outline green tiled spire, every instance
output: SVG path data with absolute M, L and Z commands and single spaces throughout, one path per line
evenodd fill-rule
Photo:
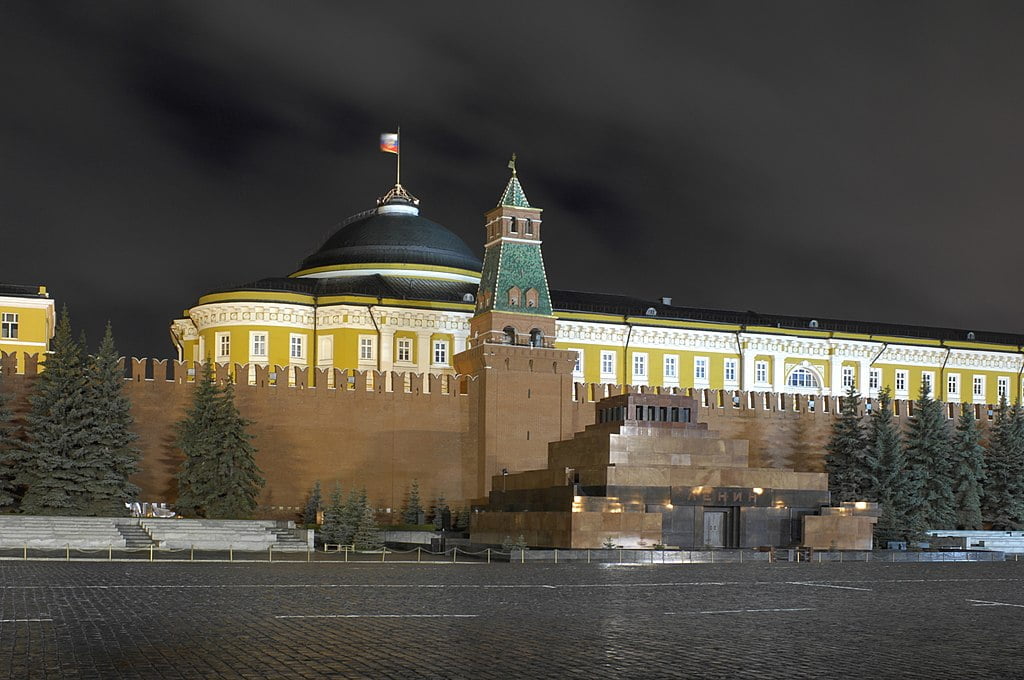
M 515 164 L 516 158 L 514 153 L 508 166 L 512 171 L 512 175 L 497 205 L 525 208 L 531 208 L 519 181 L 517 175 Z

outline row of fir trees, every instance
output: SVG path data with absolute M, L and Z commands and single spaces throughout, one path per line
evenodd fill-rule
M 954 428 L 946 417 L 944 404 L 932 399 L 930 386 L 924 382 L 905 431 L 895 422 L 890 391 L 882 390 L 866 421 L 859 410 L 860 396 L 851 389 L 843 399 L 827 446 L 826 463 L 833 503 L 865 500 L 879 503 L 882 508 L 875 535 L 882 541 L 918 539 L 928 529 L 980 529 L 986 524 L 995 529 L 1024 529 L 1024 412 L 1019 403 L 1009 404 L 1003 398 L 985 439 L 971 404 L 962 405 Z
M 85 338 L 75 339 L 67 307 L 63 308 L 44 367 L 29 389 L 27 414 L 19 422 L 13 417 L 8 391 L 0 384 L 0 508 L 27 514 L 92 516 L 119 516 L 127 514 L 128 505 L 138 499 L 139 490 L 129 479 L 137 470 L 141 455 L 135 443 L 130 401 L 124 393 L 124 371 L 109 324 L 95 354 L 87 354 Z M 194 391 L 192 405 L 177 426 L 177 446 L 185 456 L 178 475 L 178 512 L 185 515 L 213 518 L 251 518 L 264 482 L 256 465 L 248 425 L 235 406 L 231 384 L 217 385 L 208 361 Z
M 137 498 L 138 490 L 128 479 L 137 470 L 139 451 L 132 445 L 137 437 L 133 432 L 129 401 L 123 392 L 123 372 L 109 323 L 96 354 L 87 354 L 85 338 L 76 339 L 73 334 L 68 309 L 64 307 L 44 369 L 34 381 L 28 396 L 29 409 L 24 419 L 15 423 L 6 390 L 0 390 L 0 506 L 27 514 L 105 516 L 126 514 L 126 504 Z

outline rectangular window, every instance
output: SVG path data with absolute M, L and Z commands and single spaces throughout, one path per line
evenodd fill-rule
M 263 332 L 252 332 L 251 337 L 251 354 L 256 357 L 266 357 L 268 353 L 268 347 L 267 334 Z
M 1009 400 L 1009 378 L 1005 377 L 997 377 L 997 394 L 1000 400 L 1005 399 Z
M 360 336 L 359 341 L 359 361 L 372 361 L 374 358 L 374 338 L 371 336 Z
M 678 355 L 664 355 L 664 378 L 667 380 L 678 380 Z
M 290 336 L 289 355 L 291 359 L 302 359 L 304 356 L 304 336 L 293 334 Z
M 0 337 L 7 339 L 17 339 L 19 330 L 19 317 L 18 313 L 12 313 L 4 312 L 2 315 L 2 322 L 0 322 Z
M 724 381 L 727 383 L 735 383 L 737 379 L 737 359 L 724 359 Z
M 633 376 L 636 378 L 646 378 L 647 374 L 647 353 L 633 353 Z
M 960 388 L 959 389 L 960 382 L 960 378 L 959 374 L 949 374 L 947 377 L 947 398 L 959 396 Z
M 768 362 L 762 360 L 755 362 L 755 382 L 761 384 L 768 384 Z
M 694 382 L 708 383 L 708 359 L 705 357 L 696 357 L 694 360 Z
M 582 375 L 583 371 L 583 350 L 578 348 L 573 348 L 569 351 L 576 351 L 576 360 L 574 365 L 573 372 L 576 376 Z
M 615 353 L 611 351 L 603 351 L 601 353 L 601 375 L 608 377 L 613 376 L 615 372 Z
M 854 387 L 855 373 L 854 368 L 850 366 L 843 366 L 841 370 L 841 385 L 844 390 Z
M 228 361 L 230 358 L 230 333 L 226 332 L 220 332 L 216 333 L 216 339 L 217 361 Z
M 411 362 L 412 348 L 412 340 L 409 338 L 399 338 L 397 342 L 396 359 L 399 362 Z
M 976 398 L 983 398 L 985 395 L 985 376 L 974 376 L 973 381 L 973 396 Z
M 448 361 L 448 342 L 441 340 L 433 342 L 433 363 L 436 365 L 447 365 Z
M 904 370 L 895 370 L 895 391 L 898 393 L 907 393 L 908 371 Z
M 880 386 L 881 378 L 881 369 L 869 369 L 869 390 L 878 390 Z

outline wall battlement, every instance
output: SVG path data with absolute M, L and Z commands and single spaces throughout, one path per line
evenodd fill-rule
M 538 467 L 532 461 L 546 452 L 547 442 L 563 439 L 595 422 L 595 403 L 604 397 L 630 393 L 681 394 L 694 398 L 700 407 L 696 418 L 724 437 L 748 440 L 751 467 L 785 467 L 804 472 L 821 472 L 824 465 L 824 446 L 839 408 L 838 398 L 830 396 L 567 382 L 555 363 L 522 363 L 513 358 L 488 364 L 478 376 L 325 369 L 314 369 L 315 388 L 308 368 L 216 364 L 217 378 L 226 379 L 230 374 L 253 377 L 235 388 L 236 402 L 242 415 L 252 421 L 258 463 L 268 481 L 260 504 L 274 508 L 300 508 L 312 483 L 318 478 L 329 490 L 337 480 L 347 489 L 365 487 L 374 505 L 398 511 L 411 480 L 417 479 L 424 499 L 444 496 L 453 506 L 487 495 L 492 474 L 503 468 L 516 473 Z M 125 382 L 143 460 L 135 479 L 147 501 L 173 502 L 176 497 L 176 475 L 182 456 L 175 446 L 176 426 L 191 402 L 192 386 L 201 364 L 163 359 L 125 358 Z M 24 397 L 41 366 L 37 356 L 6 354 L 0 357 L 3 387 L 14 394 L 11 408 L 21 417 L 29 407 Z M 484 393 L 487 376 L 512 371 L 517 377 L 513 388 L 504 388 L 515 407 L 485 407 Z M 913 401 L 894 401 L 895 416 L 905 427 L 913 413 Z M 976 403 L 975 411 L 984 428 L 993 417 L 995 406 Z M 946 415 L 952 419 L 960 413 L 958 404 L 946 404 Z M 483 417 L 492 420 L 490 431 L 479 427 Z M 495 441 L 486 454 L 481 442 Z M 864 399 L 862 413 L 875 402 Z

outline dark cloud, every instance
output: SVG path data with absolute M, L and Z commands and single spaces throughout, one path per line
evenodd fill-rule
M 0 5 L 0 215 L 7 282 L 46 283 L 95 339 L 109 317 L 126 352 L 168 356 L 167 323 L 206 290 L 291 271 L 347 215 L 369 207 L 393 180 L 393 158 L 375 152 L 377 133 L 403 125 L 403 182 L 422 199 L 424 212 L 480 248 L 483 212 L 493 205 L 506 181 L 506 161 L 514 150 L 529 200 L 545 209 L 546 266 L 555 287 L 674 297 L 679 304 L 1024 332 L 1016 304 L 1024 193 L 1019 191 L 1024 105 L 1023 8 L 1005 3 L 591 3 L 581 6 L 522 2 L 509 12 L 467 1 L 391 9 L 322 2 L 105 3 L 100 5 L 23 1 Z

